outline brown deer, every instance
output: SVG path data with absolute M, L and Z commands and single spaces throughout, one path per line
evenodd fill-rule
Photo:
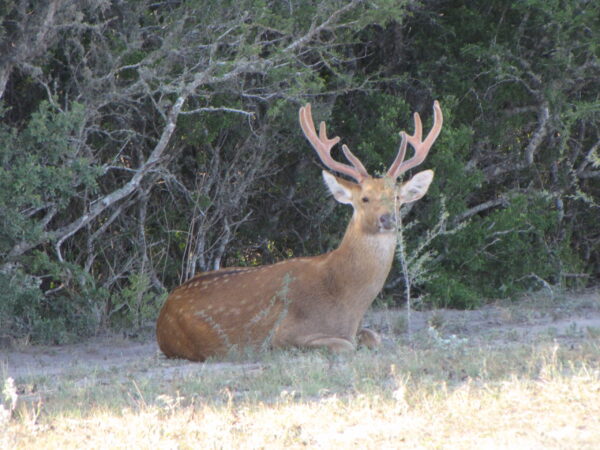
M 339 247 L 331 252 L 317 256 L 284 260 L 275 264 L 257 267 L 238 267 L 200 273 L 172 291 L 162 308 L 157 323 L 157 338 L 160 349 L 168 357 L 178 357 L 201 361 L 211 356 L 224 354 L 234 347 L 269 345 L 273 347 L 325 347 L 334 352 L 354 351 L 356 343 L 375 348 L 381 341 L 375 332 L 359 327 L 364 314 L 382 288 L 392 265 L 396 246 L 399 205 L 420 199 L 427 191 L 433 177 L 433 171 L 427 170 L 418 173 L 403 185 L 395 185 L 399 175 L 423 162 L 441 130 L 443 117 L 438 101 L 434 105 L 434 125 L 424 141 L 419 113 L 414 113 L 415 133 L 411 136 L 401 131 L 401 143 L 397 157 L 384 177 L 372 178 L 361 163 L 344 144 L 341 149 L 351 165 L 335 161 L 330 154 L 332 147 L 340 141 L 339 137 L 327 138 L 325 123 L 321 122 L 318 136 L 313 122 L 310 103 L 298 110 L 301 128 L 323 163 L 332 170 L 353 178 L 355 183 L 322 171 L 325 182 L 337 202 L 353 205 L 354 213 Z M 404 161 L 408 142 L 416 152 L 410 160 Z

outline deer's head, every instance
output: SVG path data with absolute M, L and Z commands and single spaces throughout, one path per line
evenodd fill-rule
M 434 101 L 434 124 L 426 138 L 422 141 L 422 124 L 418 113 L 414 113 L 415 133 L 411 135 L 401 132 L 401 144 L 396 158 L 385 176 L 378 178 L 371 177 L 361 162 L 344 144 L 341 149 L 351 165 L 338 162 L 331 157 L 331 150 L 339 141 L 340 137 L 327 138 L 325 122 L 321 122 L 318 136 L 313 122 L 310 103 L 299 110 L 300 123 L 305 135 L 317 152 L 322 162 L 330 169 L 353 178 L 355 183 L 333 175 L 323 170 L 323 176 L 326 184 L 334 197 L 338 202 L 352 205 L 354 209 L 354 221 L 363 233 L 370 234 L 391 233 L 396 231 L 397 216 L 400 205 L 418 200 L 425 195 L 433 178 L 433 171 L 427 170 L 418 173 L 405 183 L 397 185 L 397 179 L 401 174 L 423 162 L 441 130 L 443 118 L 439 103 Z M 415 149 L 414 157 L 404 162 L 408 143 Z

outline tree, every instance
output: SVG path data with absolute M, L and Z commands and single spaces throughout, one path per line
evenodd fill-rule
M 196 270 L 219 267 L 238 228 L 252 216 L 243 210 L 258 187 L 278 169 L 273 163 L 281 153 L 276 144 L 289 142 L 289 132 L 272 124 L 288 125 L 290 113 L 304 98 L 324 92 L 330 95 L 352 86 L 352 77 L 341 77 L 355 58 L 348 50 L 351 36 L 365 21 L 376 20 L 387 7 L 358 0 L 347 2 L 220 2 L 190 1 L 149 3 L 145 1 L 84 4 L 55 0 L 29 17 L 29 2 L 10 3 L 3 23 L 16 23 L 14 31 L 5 36 L 4 48 L 49 36 L 45 52 L 29 51 L 3 65 L 4 86 L 10 86 L 4 97 L 9 116 L 19 103 L 17 91 L 32 91 L 29 111 L 19 111 L 16 118 L 6 116 L 6 139 L 13 139 L 4 159 L 6 194 L 7 230 L 24 223 L 35 232 L 11 234 L 2 252 L 2 271 L 10 277 L 23 272 L 37 279 L 45 298 L 90 298 L 90 284 L 98 298 L 91 302 L 102 306 L 97 322 L 104 323 L 114 314 L 129 312 L 132 294 L 125 299 L 110 294 L 133 284 L 160 289 L 174 281 L 178 261 L 185 259 L 180 277 L 187 278 Z M 50 166 L 57 172 L 30 182 L 27 196 L 18 196 L 15 177 L 45 172 Z M 21 174 L 13 171 L 25 147 L 31 171 Z M 31 152 L 30 139 L 40 146 L 40 153 Z M 28 125 L 27 132 L 18 131 L 18 121 Z M 46 145 L 47 140 L 56 140 L 56 148 Z
M 389 71 L 405 72 L 406 82 L 386 84 L 387 93 L 420 103 L 423 98 L 440 98 L 450 112 L 442 135 L 428 162 L 435 169 L 438 182 L 433 185 L 430 200 L 443 195 L 449 216 L 448 228 L 463 224 L 464 229 L 450 237 L 445 236 L 432 243 L 438 267 L 428 267 L 436 275 L 424 284 L 424 289 L 436 303 L 458 306 L 475 306 L 485 298 L 511 295 L 524 289 L 549 285 L 574 286 L 593 282 L 593 274 L 598 273 L 598 235 L 591 221 L 598 209 L 598 156 L 600 99 L 598 82 L 600 78 L 598 6 L 593 2 L 532 1 L 517 3 L 495 2 L 428 2 L 401 28 L 402 36 L 373 55 L 369 65 L 383 64 Z M 418 219 L 432 229 L 442 213 L 439 204 L 418 212 Z M 379 30 L 385 42 L 392 32 Z

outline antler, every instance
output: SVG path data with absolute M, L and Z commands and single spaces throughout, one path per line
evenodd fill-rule
M 347 146 L 343 144 L 342 149 L 345 156 L 352 165 L 352 166 L 335 161 L 330 155 L 331 149 L 341 140 L 337 136 L 331 139 L 327 138 L 325 121 L 320 123 L 319 135 L 317 136 L 312 116 L 310 103 L 307 103 L 305 107 L 301 107 L 299 111 L 299 119 L 301 127 L 306 137 L 312 145 L 323 163 L 329 168 L 334 171 L 345 174 L 353 178 L 359 183 L 370 176 L 364 166 L 356 156 L 352 154 Z
M 422 163 L 426 157 L 430 149 L 437 138 L 442 128 L 443 118 L 442 112 L 438 101 L 434 101 L 434 125 L 424 141 L 422 141 L 422 125 L 420 117 L 418 113 L 414 113 L 415 131 L 414 135 L 407 135 L 403 130 L 400 134 L 402 139 L 398 154 L 396 158 L 387 173 L 388 177 L 396 178 L 401 174 L 414 167 Z M 403 161 L 406 153 L 407 143 L 411 144 L 415 151 L 414 156 L 407 161 Z

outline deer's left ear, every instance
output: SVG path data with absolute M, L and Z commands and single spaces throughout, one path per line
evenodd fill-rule
M 420 199 L 425 195 L 432 181 L 434 174 L 433 170 L 427 170 L 418 173 L 400 187 L 400 201 L 403 203 L 409 203 Z

